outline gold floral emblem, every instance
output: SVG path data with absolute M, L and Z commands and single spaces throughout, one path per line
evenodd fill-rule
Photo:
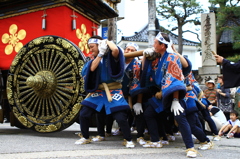
M 11 34 L 6 33 L 2 35 L 2 41 L 4 44 L 8 44 L 5 48 L 5 54 L 8 55 L 12 54 L 15 47 L 15 52 L 17 52 L 23 47 L 23 43 L 19 41 L 22 40 L 26 37 L 26 31 L 23 29 L 22 29 L 18 31 L 18 26 L 16 24 L 12 24 L 9 28 L 9 33 Z
M 78 45 L 81 51 L 86 51 L 84 52 L 88 54 L 89 53 L 89 49 L 87 45 L 87 42 L 90 37 L 91 36 L 87 33 L 85 32 L 87 31 L 86 28 L 85 24 L 82 24 L 81 27 L 81 29 L 77 28 L 76 30 L 76 34 L 77 38 L 81 40 Z

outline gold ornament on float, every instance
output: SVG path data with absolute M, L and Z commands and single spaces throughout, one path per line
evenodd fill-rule
M 15 52 L 18 52 L 23 46 L 22 42 L 19 41 L 22 40 L 26 37 L 26 31 L 23 29 L 21 29 L 17 34 L 18 26 L 16 24 L 12 24 L 9 28 L 9 30 L 10 36 L 8 33 L 4 33 L 2 36 L 2 41 L 4 44 L 8 44 L 5 48 L 5 54 L 8 55 L 12 54 L 15 47 Z
M 89 49 L 87 45 L 87 42 L 90 37 L 90 36 L 87 32 L 86 34 L 87 30 L 85 24 L 82 24 L 81 27 L 81 29 L 77 28 L 76 30 L 76 34 L 77 38 L 81 40 L 78 45 L 81 51 L 85 51 L 88 55 L 89 52 Z

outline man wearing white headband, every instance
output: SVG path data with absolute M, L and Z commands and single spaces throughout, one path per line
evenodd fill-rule
M 138 51 L 139 50 L 139 46 L 136 43 L 130 42 L 126 45 L 126 49 L 133 49 L 131 50 L 133 53 L 134 51 Z M 131 48 L 132 46 L 133 48 Z M 134 49 L 134 50 L 133 50 Z
M 126 110 L 129 110 L 129 106 L 123 96 L 121 83 L 124 73 L 124 58 L 123 53 L 120 48 L 116 46 L 113 42 L 107 40 L 103 40 L 100 36 L 92 36 L 88 41 L 88 46 L 94 57 L 95 58 L 85 63 L 81 73 L 84 81 L 84 87 L 85 91 L 89 93 L 88 95 L 81 103 L 83 106 L 80 112 L 80 126 L 82 135 L 81 139 L 77 140 L 74 144 L 86 144 L 92 142 L 89 138 L 89 124 L 93 114 L 98 113 L 96 114 L 102 113 L 106 115 L 112 115 L 119 125 L 123 133 L 124 141 L 125 139 L 124 145 L 129 148 L 135 147 L 135 144 L 131 141 L 132 139 L 130 128 L 127 121 L 127 117 Z M 97 122 L 99 136 L 95 137 L 92 141 L 103 141 L 105 137 L 104 126 L 102 123 L 104 123 L 100 118 Z
M 146 142 L 143 137 L 144 137 L 144 133 L 146 125 L 145 122 L 143 115 L 143 111 L 142 104 L 143 97 L 139 82 L 140 78 L 141 64 L 141 59 L 140 61 L 137 57 L 135 58 L 126 58 L 125 61 L 125 72 L 122 84 L 123 86 L 123 93 L 126 99 L 127 99 L 131 109 L 133 109 L 134 116 L 136 121 L 137 137 L 137 142 L 141 145 L 146 144 Z M 124 51 L 125 54 L 137 51 L 139 50 L 139 46 L 135 43 L 131 42 L 126 45 L 126 47 Z M 129 121 L 133 121 L 133 117 L 131 112 L 129 112 Z
M 186 93 L 186 88 L 183 80 L 184 78 L 182 71 L 182 67 L 181 62 L 179 56 L 175 53 L 171 53 L 167 52 L 167 48 L 171 47 L 170 40 L 168 34 L 159 32 L 154 41 L 153 48 L 149 48 L 144 51 L 143 64 L 143 68 L 141 79 L 141 87 L 147 87 L 156 86 L 159 90 L 154 96 L 148 100 L 148 106 L 144 112 L 144 116 L 148 127 L 151 138 L 151 142 L 147 144 L 143 145 L 143 147 L 160 147 L 160 143 L 157 128 L 158 127 L 157 122 L 160 113 L 165 111 L 169 111 L 173 112 L 175 120 L 177 121 L 179 129 L 182 135 L 183 140 L 187 149 L 187 157 L 197 157 L 197 152 L 194 148 L 193 141 L 191 135 L 191 130 L 187 121 L 185 112 L 186 104 L 184 100 Z

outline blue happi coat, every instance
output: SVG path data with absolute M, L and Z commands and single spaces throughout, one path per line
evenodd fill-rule
M 203 109 L 207 109 L 210 103 L 204 96 L 200 97 L 199 96 L 202 91 L 192 72 L 190 72 L 188 76 L 185 78 L 185 82 L 187 86 L 191 86 L 192 88 L 192 90 L 188 90 L 186 95 L 185 100 L 187 104 L 186 110 L 186 114 L 188 114 L 194 112 L 201 111 Z M 204 104 L 205 108 L 200 104 Z
M 148 100 L 150 104 L 155 110 L 158 113 L 162 111 L 167 108 L 171 107 L 172 102 L 173 98 L 173 94 L 175 91 L 179 91 L 179 101 L 183 107 L 185 107 L 185 103 L 183 99 L 184 99 L 186 92 L 186 88 L 184 82 L 184 77 L 182 71 L 182 66 L 179 58 L 177 54 L 165 52 L 163 56 L 162 57 L 158 57 L 154 60 L 153 61 L 146 59 L 144 66 L 144 67 L 141 78 L 141 86 L 144 87 L 149 87 L 154 86 L 158 88 L 162 91 L 162 98 L 160 99 L 155 98 L 155 96 L 154 96 Z
M 134 97 L 139 94 L 142 93 L 144 88 L 141 88 L 140 85 L 140 79 L 141 65 L 141 61 L 139 59 L 135 58 L 127 65 L 127 66 L 125 70 L 124 76 L 122 84 L 122 88 L 124 96 L 129 96 Z
M 201 90 L 199 86 L 197 81 L 195 80 L 194 76 L 191 71 L 191 73 L 185 78 L 186 87 L 187 86 L 191 86 L 192 88 L 192 90 L 188 90 L 186 95 L 185 100 L 187 104 L 186 111 L 185 109 L 187 115 L 188 114 L 193 112 L 197 112 L 201 106 L 199 102 L 198 103 L 198 99 L 197 97 Z
M 81 103 L 82 105 L 90 107 L 94 109 L 99 112 L 101 111 L 104 106 L 107 114 L 110 114 L 117 111 L 129 109 L 129 106 L 125 99 L 124 100 L 122 89 L 118 89 L 110 90 L 110 91 L 112 98 L 112 102 L 108 102 L 107 96 L 106 95 L 105 90 L 100 90 L 98 89 L 98 85 L 102 83 L 107 83 L 117 82 L 121 83 L 124 75 L 124 62 L 125 62 L 122 50 L 119 48 L 119 57 L 116 61 L 112 55 L 111 49 L 107 54 L 107 55 L 103 57 L 96 70 L 92 72 L 90 69 L 91 64 L 93 60 L 90 61 L 85 64 L 82 70 L 81 74 L 84 80 L 84 87 L 85 91 L 90 93 L 89 97 L 84 99 Z

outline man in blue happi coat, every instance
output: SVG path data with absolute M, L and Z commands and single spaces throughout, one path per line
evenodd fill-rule
M 130 58 L 126 58 L 125 63 L 125 72 L 122 84 L 123 86 L 123 93 L 126 99 L 127 99 L 131 109 L 133 109 L 132 115 L 133 114 L 135 118 L 135 119 L 137 134 L 137 142 L 141 145 L 145 144 L 146 142 L 144 139 L 144 133 L 146 125 L 145 122 L 143 114 L 144 109 L 143 106 L 146 99 L 147 94 L 143 94 L 144 90 L 140 87 L 140 79 L 141 65 L 141 61 L 138 57 L 132 58 L 134 57 Z M 129 42 L 124 50 L 125 55 L 126 54 L 137 51 L 139 50 L 139 46 L 135 43 L 131 42 Z M 130 113 L 129 116 L 131 115 Z
M 197 153 L 194 147 L 193 141 L 191 135 L 191 130 L 188 121 L 187 121 L 185 112 L 186 104 L 184 100 L 186 93 L 186 87 L 184 83 L 184 77 L 182 72 L 182 68 L 181 61 L 179 57 L 176 53 L 171 53 L 166 51 L 168 47 L 171 47 L 170 39 L 168 35 L 160 32 L 154 40 L 154 48 L 149 48 L 144 50 L 143 67 L 143 71 L 141 81 L 141 86 L 149 87 L 154 86 L 159 89 L 159 93 L 148 100 L 149 104 L 144 113 L 145 118 L 147 125 L 151 138 L 151 142 L 147 144 L 143 145 L 143 147 L 162 147 L 159 138 L 158 131 L 156 130 L 157 126 L 157 122 L 156 118 L 160 112 L 165 110 L 169 110 L 174 113 L 174 117 L 177 122 L 180 131 L 182 135 L 183 140 L 187 149 L 187 157 L 196 157 Z
M 74 144 L 83 144 L 90 143 L 89 134 L 89 123 L 93 114 L 103 111 L 105 111 L 106 115 L 111 114 L 116 121 L 119 125 L 123 133 L 124 140 L 124 145 L 127 147 L 135 147 L 134 143 L 130 140 L 132 140 L 130 129 L 127 120 L 127 115 L 126 111 L 129 110 L 129 106 L 123 96 L 121 83 L 124 73 L 124 58 L 122 50 L 118 47 L 111 41 L 105 40 L 98 36 L 92 36 L 88 41 L 88 46 L 94 58 L 86 63 L 83 68 L 81 74 L 84 80 L 84 87 L 87 93 L 89 92 L 88 96 L 81 102 L 82 106 L 80 113 L 80 126 L 82 135 L 81 139 L 77 140 Z
M 198 113 L 200 113 L 201 111 L 202 116 L 209 121 L 207 117 L 209 113 L 207 108 L 210 103 L 203 95 L 203 91 L 200 88 L 198 83 L 195 79 L 193 74 L 192 71 L 185 77 L 185 83 L 187 87 L 187 93 L 185 98 L 187 106 L 185 110 L 186 112 L 186 116 L 191 129 L 193 135 L 199 140 L 200 144 L 201 145 L 197 148 L 200 150 L 207 150 L 213 148 L 213 144 L 210 140 L 206 135 L 200 121 Z M 214 126 L 216 127 L 212 119 L 209 123 L 213 124 L 213 128 Z M 216 131 L 218 130 L 215 127 Z

